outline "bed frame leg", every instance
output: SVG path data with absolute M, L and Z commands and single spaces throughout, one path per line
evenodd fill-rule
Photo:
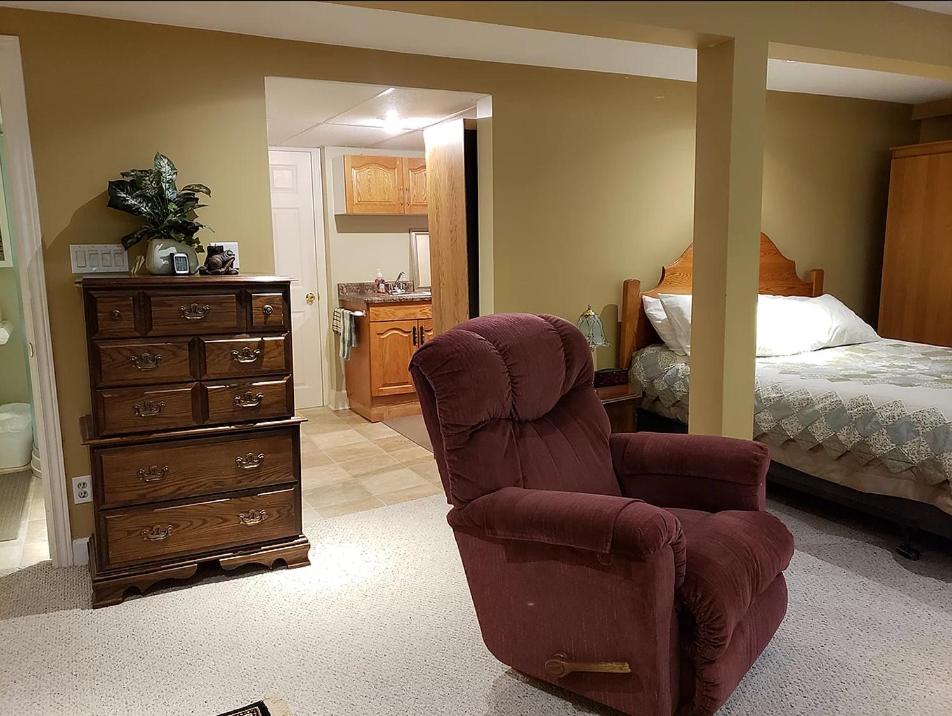
M 921 552 L 914 544 L 915 531 L 911 528 L 907 527 L 902 527 L 902 541 L 896 548 L 896 552 L 901 556 L 912 561 L 918 561 L 921 557 Z

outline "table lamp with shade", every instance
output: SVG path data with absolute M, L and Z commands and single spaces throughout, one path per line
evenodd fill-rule
M 581 314 L 576 322 L 576 326 L 585 338 L 592 353 L 593 366 L 597 368 L 596 349 L 610 345 L 605 337 L 604 326 L 600 318 L 589 305 L 586 311 Z M 611 369 L 595 370 L 594 387 L 600 387 L 627 383 L 627 370 L 623 369 Z

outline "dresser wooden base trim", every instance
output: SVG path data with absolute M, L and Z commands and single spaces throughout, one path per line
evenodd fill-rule
M 308 554 L 310 546 L 306 537 L 301 535 L 282 541 L 215 552 L 204 555 L 184 558 L 170 562 L 104 571 L 100 571 L 96 556 L 95 535 L 88 542 L 89 566 L 93 589 L 92 606 L 97 608 L 119 604 L 134 590 L 143 595 L 156 584 L 170 580 L 186 580 L 195 576 L 201 564 L 217 563 L 211 565 L 227 572 L 248 564 L 258 564 L 270 569 L 279 561 L 284 562 L 288 569 L 310 565 Z

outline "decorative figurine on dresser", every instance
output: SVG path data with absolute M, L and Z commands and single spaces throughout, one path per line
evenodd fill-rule
M 82 280 L 93 414 L 82 419 L 83 440 L 90 450 L 96 530 L 89 543 L 94 608 L 121 603 L 130 587 L 143 592 L 158 581 L 193 577 L 200 563 L 215 562 L 226 571 L 251 562 L 270 566 L 281 560 L 290 568 L 308 565 L 308 542 L 301 532 L 300 419 L 294 416 L 289 280 L 275 277 L 224 276 L 204 277 L 87 277 Z

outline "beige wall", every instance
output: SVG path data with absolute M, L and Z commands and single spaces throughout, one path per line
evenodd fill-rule
M 920 129 L 918 141 L 925 142 L 943 141 L 952 139 L 952 115 L 947 115 L 938 117 L 924 119 L 919 122 Z
M 811 268 L 825 269 L 825 290 L 836 296 L 873 324 L 877 318 L 891 146 L 917 142 L 916 126 L 909 119 L 909 107 L 901 105 L 817 96 L 768 93 L 763 202 L 763 229 L 786 255 L 796 260 L 801 273 Z
M 8 342 L 0 346 L 0 405 L 12 402 L 32 402 L 26 355 L 26 347 L 22 313 L 20 306 L 17 273 L 15 268 L 0 268 L 0 317 L 5 321 L 9 321 L 14 329 Z
M 184 180 L 208 183 L 215 193 L 202 217 L 216 229 L 215 239 L 241 241 L 243 271 L 254 273 L 273 271 L 263 77 L 273 75 L 475 91 L 493 96 L 495 310 L 547 311 L 574 319 L 590 303 L 602 311 L 611 332 L 622 279 L 635 275 L 649 282 L 691 241 L 694 146 L 694 85 L 672 81 L 423 57 L 6 9 L 0 11 L 0 33 L 20 35 L 21 39 L 41 217 L 68 476 L 86 474 L 89 462 L 79 439 L 78 419 L 89 407 L 81 310 L 69 267 L 68 244 L 116 241 L 132 224 L 126 217 L 105 208 L 104 183 L 130 165 L 146 165 L 158 149 L 175 159 Z M 871 271 L 851 266 L 842 256 L 860 255 L 881 238 L 886 147 L 914 139 L 907 109 L 866 101 L 770 96 L 768 110 L 768 155 L 778 157 L 765 171 L 765 226 L 802 269 L 814 264 L 829 269 L 830 288 L 838 287 L 847 301 L 868 311 Z M 71 507 L 74 537 L 91 531 L 91 509 Z M 824 154 L 814 150 L 815 136 L 823 137 Z M 781 167 L 795 167 L 801 177 L 783 174 Z M 863 188 L 858 191 L 845 182 L 857 177 Z M 802 161 L 804 151 L 813 151 L 816 161 Z M 860 200 L 853 195 L 870 190 L 872 197 Z M 612 349 L 599 356 L 606 366 Z

